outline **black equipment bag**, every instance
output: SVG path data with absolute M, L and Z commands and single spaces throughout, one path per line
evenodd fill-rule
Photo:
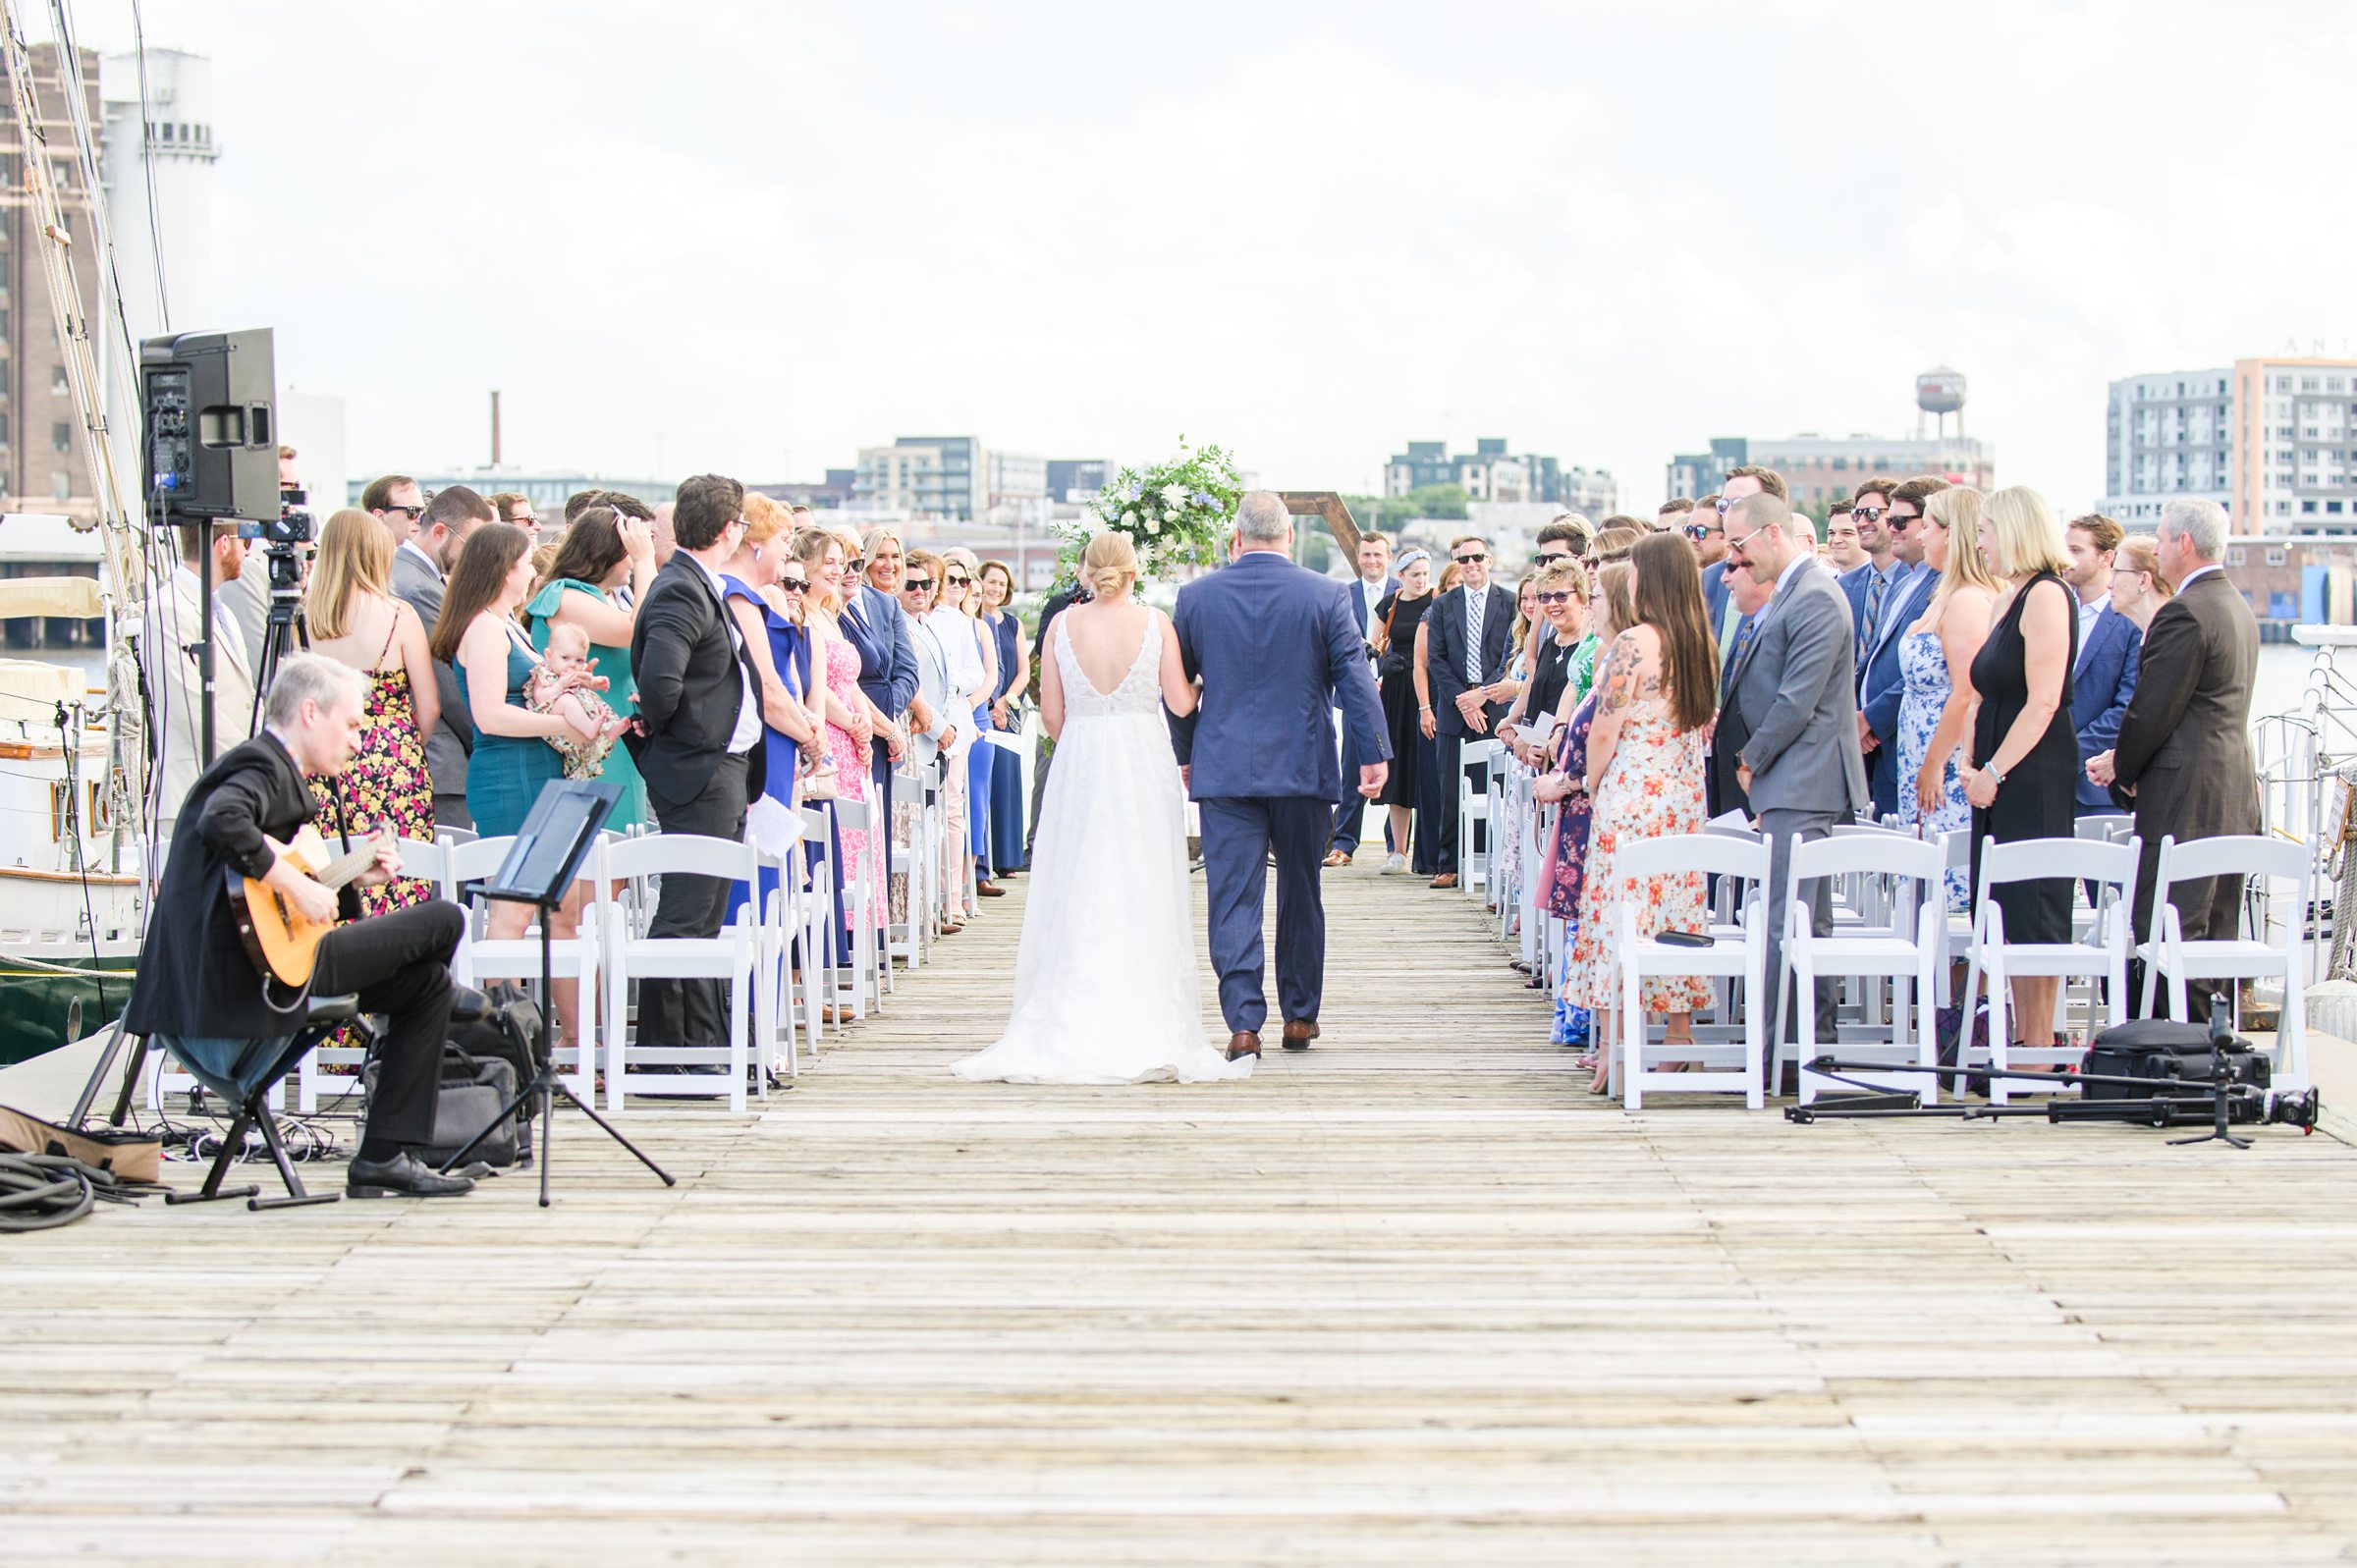
M 540 1009 L 519 986 L 504 982 L 486 989 L 491 1007 L 483 1017 L 466 1023 L 453 1024 L 443 1065 L 443 1080 L 472 1080 L 472 1062 L 483 1060 L 503 1060 L 511 1066 L 519 1086 L 531 1078 L 541 1024 Z M 536 1103 L 528 1103 L 519 1114 L 525 1119 L 536 1113 Z
M 2162 1080 L 2176 1079 L 2203 1088 L 2159 1084 L 2146 1088 L 2093 1082 L 2082 1087 L 2087 1101 L 2199 1097 L 2207 1103 L 2222 1055 L 2231 1083 L 2265 1090 L 2272 1081 L 2271 1063 L 2245 1041 L 2225 1032 L 2215 1036 L 2206 1024 L 2147 1018 L 2103 1031 L 2091 1040 L 2082 1070 L 2091 1075 Z
M 491 1120 L 529 1077 L 540 1029 L 540 1010 L 519 987 L 505 983 L 488 989 L 492 1006 L 482 1018 L 453 1026 L 442 1054 L 432 1146 L 419 1154 L 430 1164 L 449 1159 Z M 537 1109 L 536 1101 L 526 1101 L 510 1120 L 477 1145 L 469 1158 L 494 1166 L 511 1166 L 529 1157 L 531 1120 Z M 372 1060 L 363 1075 L 366 1092 L 373 1093 L 376 1067 Z

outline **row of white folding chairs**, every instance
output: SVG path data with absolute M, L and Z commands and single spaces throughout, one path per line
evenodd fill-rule
M 2167 893 L 2174 885 L 2235 874 L 2292 883 L 2295 910 L 2306 908 L 2308 858 L 2300 845 L 2265 838 L 2221 838 L 2161 845 L 2155 910 L 2146 941 L 2131 945 L 2128 927 L 2141 845 L 2132 836 L 2123 843 L 2096 838 L 1984 843 L 1965 958 L 1968 999 L 1989 979 L 1991 1030 L 1987 1049 L 1966 1047 L 1958 1067 L 2055 1067 L 2077 1059 L 2065 1047 L 2012 1050 L 2005 990 L 2013 978 L 2093 976 L 2104 983 L 2109 1025 L 2124 1022 L 2130 951 L 2147 964 L 2145 1011 L 2164 979 L 2171 986 L 2172 1015 L 2183 1018 L 2185 982 L 2195 978 L 2282 978 L 2286 996 L 2274 1054 L 2275 1083 L 2295 1091 L 2308 1085 L 2298 931 L 2188 941 Z M 1882 1078 L 1938 1097 L 1932 1007 L 1950 952 L 1946 906 L 1946 846 L 1878 831 L 1794 844 L 1787 868 L 1787 917 L 1771 1066 L 1797 1060 L 1804 1104 L 1828 1086 L 1880 1081 L 1872 1068 L 1823 1076 L 1808 1067 L 1828 1043 L 1812 998 L 1818 975 L 1869 976 L 1891 983 L 1891 1039 L 1836 1044 L 1843 1057 L 1917 1068 Z M 1697 947 L 1635 935 L 1633 909 L 1624 907 L 1616 964 L 1622 1008 L 1618 1037 L 1607 1042 L 1613 1074 L 1630 1109 L 1639 1108 L 1644 1087 L 1685 1091 L 1741 1088 L 1755 1109 L 1760 1077 L 1761 975 L 1749 966 L 1763 946 L 1768 846 L 1735 835 L 1707 834 L 1661 838 L 1621 849 L 1617 867 L 1627 876 L 1717 875 L 1741 913 L 1713 929 L 1713 945 Z M 1652 1045 L 1636 1005 L 1644 977 L 1740 974 L 1745 980 L 1741 1072 L 1713 1072 L 1728 1052 L 1720 1044 Z M 2088 933 L 2059 945 L 2009 942 L 1995 888 L 2062 878 L 2095 885 L 2097 917 Z M 1864 916 L 1822 939 L 1814 934 L 1802 885 L 1824 878 L 1870 878 L 1880 885 L 1881 922 Z M 1782 1014 L 1788 978 L 1790 998 L 1809 1006 L 1806 1053 Z M 1706 1070 L 1661 1073 L 1647 1067 L 1648 1056 L 1701 1063 Z M 2002 1105 L 2007 1081 L 1992 1076 L 1989 1098 Z
M 727 1097 L 733 1109 L 744 1109 L 747 1079 L 782 1045 L 789 1074 L 798 1072 L 798 1050 L 786 977 L 795 941 L 809 944 L 798 843 L 773 856 L 748 843 L 683 835 L 608 833 L 579 873 L 583 910 L 575 936 L 549 941 L 550 979 L 576 987 L 576 1043 L 557 1053 L 568 1086 L 584 1099 L 591 1097 L 602 1054 L 609 1107 L 622 1108 L 625 1094 L 711 1094 L 692 1074 L 646 1074 L 645 1065 L 723 1065 L 732 1075 Z M 732 1042 L 726 1051 L 631 1041 L 627 1011 L 632 978 L 722 978 L 732 985 Z M 649 883 L 666 874 L 718 876 L 757 888 L 763 868 L 778 872 L 779 887 L 747 906 L 754 918 L 733 921 L 713 939 L 651 938 L 644 933 L 655 906 Z M 512 839 L 440 837 L 434 841 L 401 840 L 405 873 L 432 883 L 440 895 L 461 902 L 466 885 L 490 876 L 506 857 Z M 490 939 L 485 901 L 475 898 L 453 968 L 458 982 L 473 986 L 496 979 L 536 980 L 541 972 L 541 943 L 530 927 L 522 938 Z M 358 1065 L 330 1047 L 307 1057 L 299 1073 L 299 1108 L 314 1109 L 327 1065 Z

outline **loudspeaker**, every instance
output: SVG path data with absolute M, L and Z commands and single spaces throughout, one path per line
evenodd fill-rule
M 279 514 L 273 333 L 268 328 L 229 332 L 197 332 L 144 340 L 140 350 L 147 486 L 157 522 L 186 518 L 272 519 Z

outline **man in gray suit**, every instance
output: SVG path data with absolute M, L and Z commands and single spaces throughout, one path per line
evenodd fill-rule
M 941 560 L 929 552 L 919 551 L 906 554 L 901 581 L 900 597 L 917 666 L 917 695 L 908 712 L 911 770 L 921 773 L 932 768 L 941 751 L 955 746 L 959 730 L 948 676 L 948 650 L 938 633 L 921 620 L 940 585 Z
M 1738 755 L 1736 778 L 1771 848 L 1767 973 L 1781 975 L 1791 843 L 1825 838 L 1835 823 L 1852 821 L 1867 805 L 1867 785 L 1858 733 L 1855 680 L 1855 633 L 1846 597 L 1836 576 L 1801 547 L 1787 503 L 1770 494 L 1746 496 L 1727 517 L 1729 570 L 1745 570 L 1774 593 L 1728 664 L 1727 698 L 1714 743 Z M 1831 890 L 1820 880 L 1810 892 L 1813 930 L 1822 937 L 1832 934 Z M 1830 1022 L 1836 982 L 1821 979 L 1814 1004 Z M 1777 1039 L 1783 1038 L 1784 992 L 1780 979 Z
M 481 523 L 494 519 L 491 508 L 478 494 L 466 486 L 452 486 L 437 493 L 418 520 L 416 533 L 403 542 L 395 553 L 391 578 L 392 592 L 414 610 L 430 638 L 442 608 L 445 580 L 468 535 Z M 434 815 L 437 826 L 472 828 L 466 795 L 466 763 L 475 735 L 452 667 L 437 660 L 435 668 L 442 715 L 426 743 L 426 759 L 434 793 Z

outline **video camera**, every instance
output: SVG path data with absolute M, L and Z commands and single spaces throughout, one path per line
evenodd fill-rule
M 241 537 L 262 541 L 267 546 L 291 546 L 312 542 L 316 535 L 314 516 L 307 508 L 307 493 L 299 486 L 282 486 L 280 493 L 281 505 L 277 518 L 242 522 L 239 530 Z

